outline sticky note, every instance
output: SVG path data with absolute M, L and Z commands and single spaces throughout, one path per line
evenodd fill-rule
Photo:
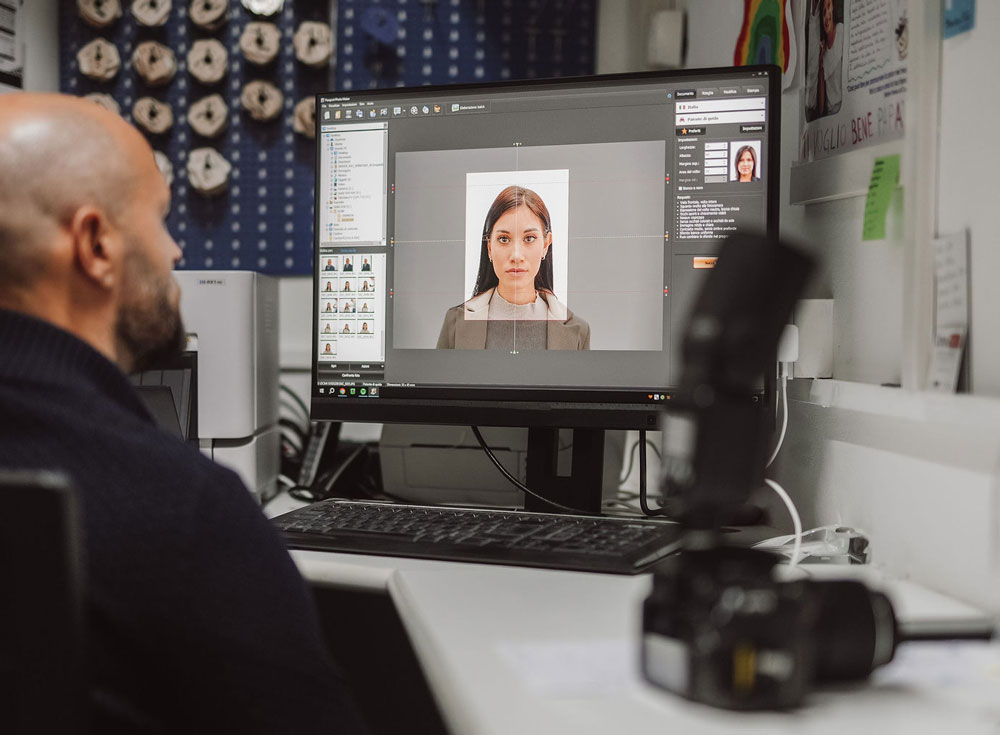
M 864 214 L 862 240 L 867 241 L 884 239 L 886 235 L 886 218 L 888 209 L 899 180 L 900 157 L 897 153 L 893 155 L 876 158 L 874 163 L 866 199 Z

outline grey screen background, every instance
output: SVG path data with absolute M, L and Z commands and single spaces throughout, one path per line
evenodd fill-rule
M 468 172 L 559 169 L 569 169 L 569 213 L 568 252 L 553 252 L 553 257 L 568 260 L 568 294 L 556 293 L 574 313 L 591 324 L 591 350 L 661 351 L 663 343 L 663 215 L 665 142 L 661 141 L 403 153 L 396 156 L 395 262 L 393 347 L 397 349 L 432 349 L 436 345 L 446 310 L 462 302 L 466 288 L 464 271 L 466 212 L 466 176 Z

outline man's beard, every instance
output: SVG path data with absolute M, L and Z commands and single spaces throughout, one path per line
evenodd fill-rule
M 167 366 L 179 357 L 185 347 L 186 337 L 179 310 L 171 301 L 171 287 L 174 282 L 171 275 L 161 276 L 155 273 L 149 261 L 134 246 L 126 259 L 124 269 L 124 293 L 115 328 L 119 360 L 126 372 L 137 373 L 155 366 Z

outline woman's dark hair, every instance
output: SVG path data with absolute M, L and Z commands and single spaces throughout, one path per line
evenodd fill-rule
M 734 164 L 737 180 L 740 178 L 739 163 L 745 151 L 746 152 L 750 152 L 753 162 L 753 170 L 751 176 L 751 180 L 758 179 L 758 174 L 757 157 L 756 152 L 752 146 L 748 145 L 744 145 L 738 149 L 734 160 Z
M 486 215 L 481 242 L 481 257 L 473 295 L 476 296 L 498 285 L 498 279 L 489 258 L 488 244 L 494 227 L 497 221 L 503 214 L 520 206 L 525 206 L 540 219 L 546 236 L 551 233 L 551 220 L 549 212 L 544 202 L 536 192 L 519 186 L 508 186 L 497 196 Z M 545 257 L 541 262 L 539 270 L 535 277 L 534 284 L 536 290 L 547 293 L 553 293 L 552 249 L 550 247 Z
M 833 23 L 835 26 L 844 22 L 843 0 L 830 0 L 833 8 Z M 821 42 L 825 45 L 829 42 L 825 25 L 821 17 L 819 23 Z M 820 0 L 820 8 L 822 14 L 822 7 L 825 3 L 825 0 Z

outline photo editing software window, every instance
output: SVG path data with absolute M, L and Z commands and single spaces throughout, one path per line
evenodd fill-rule
M 752 68 L 498 85 L 442 87 L 325 94 L 318 96 L 315 273 L 314 398 L 349 401 L 429 397 L 657 403 L 665 400 L 680 378 L 680 339 L 690 303 L 712 266 L 722 239 L 736 231 L 765 231 L 769 224 L 770 168 L 776 165 L 769 92 L 778 81 Z

